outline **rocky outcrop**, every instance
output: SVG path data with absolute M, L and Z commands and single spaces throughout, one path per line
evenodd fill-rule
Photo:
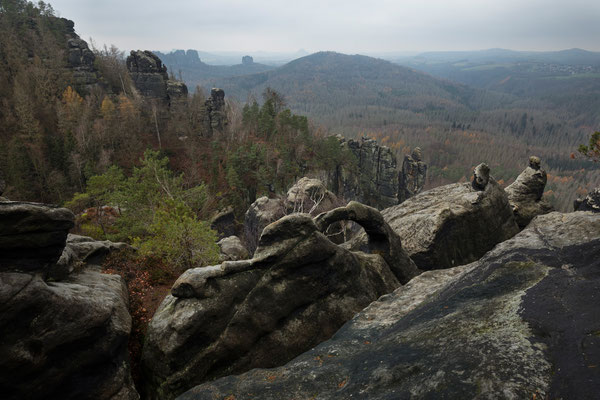
M 600 188 L 597 188 L 592 191 L 583 199 L 578 198 L 574 203 L 574 207 L 575 211 L 591 211 L 596 213 L 600 212 Z
M 474 179 L 472 183 L 459 183 L 438 187 L 421 193 L 398 205 L 386 209 L 381 212 L 385 220 L 401 238 L 403 247 L 419 268 L 425 270 L 448 268 L 468 263 L 478 259 L 497 244 L 512 237 L 519 231 L 509 203 L 507 194 L 489 174 L 489 168 L 484 163 L 474 170 Z
M 520 234 L 498 246 L 475 263 L 450 269 L 425 272 L 394 292 L 373 303 L 344 326 L 330 339 L 279 368 L 254 370 L 238 376 L 229 376 L 197 387 L 180 396 L 180 400 L 227 398 L 242 400 L 253 398 L 285 400 L 310 398 L 329 399 L 409 399 L 447 398 L 452 399 L 491 398 L 523 399 L 528 398 L 594 399 L 600 391 L 600 312 L 597 303 L 600 282 L 600 218 L 596 214 L 580 212 L 565 214 L 555 212 L 537 217 Z
M 256 248 L 260 234 L 267 225 L 277 220 L 285 215 L 296 213 L 307 213 L 314 216 L 337 207 L 343 204 L 334 193 L 328 190 L 324 183 L 320 180 L 303 177 L 294 184 L 288 191 L 285 197 L 278 197 L 274 198 L 262 197 L 258 199 L 250 206 L 245 215 L 245 220 L 244 229 L 246 246 L 252 254 Z
M 251 205 L 245 214 L 244 225 L 244 234 L 245 246 L 252 255 L 257 248 L 260 235 L 265 227 L 269 224 L 281 218 L 285 215 L 285 210 L 281 198 L 269 198 L 264 196 L 259 198 L 253 203 Z
M 222 239 L 217 243 L 220 249 L 220 261 L 233 261 L 244 260 L 249 258 L 249 254 L 247 250 L 244 246 L 239 238 L 235 236 L 230 236 Z
M 315 218 L 315 222 L 320 231 L 325 233 L 329 226 L 339 221 L 352 221 L 357 223 L 364 229 L 367 239 L 366 244 L 359 250 L 369 253 L 375 253 L 382 256 L 400 283 L 405 284 L 420 273 L 416 266 L 402 247 L 400 238 L 385 221 L 380 212 L 374 208 L 362 204 L 357 202 L 351 201 L 347 206 L 337 208 L 319 215 Z
M 342 203 L 333 192 L 328 190 L 323 182 L 318 179 L 312 179 L 307 177 L 303 177 L 294 184 L 288 191 L 284 200 L 284 206 L 288 214 L 297 212 L 302 213 L 307 213 L 314 216 L 342 205 Z
M 341 325 L 369 303 L 397 287 L 399 283 L 386 261 L 394 254 L 401 254 L 401 249 L 385 247 L 384 242 L 393 247 L 401 245 L 396 239 L 379 237 L 390 232 L 383 227 L 368 231 L 379 236 L 372 242 L 381 245 L 370 254 L 349 251 L 333 243 L 322 234 L 308 214 L 293 214 L 283 218 L 265 228 L 253 259 L 188 270 L 175 283 L 171 291 L 156 312 L 149 326 L 142 358 L 148 384 L 147 391 L 150 399 L 168 399 L 203 381 L 252 369 L 281 365 L 331 336 Z M 366 211 L 358 206 L 349 206 L 347 211 L 356 210 L 356 220 L 363 221 L 363 217 L 379 213 L 373 209 Z M 398 269 L 417 272 L 412 263 Z M 335 219 L 324 217 L 329 223 Z M 321 230 L 326 222 L 319 222 Z M 385 225 L 380 216 L 377 220 Z
M 248 55 L 242 57 L 242 64 L 245 65 L 250 65 L 254 63 L 253 57 L 252 57 Z
M 184 83 L 169 79 L 166 66 L 163 65 L 159 57 L 150 51 L 132 50 L 126 61 L 127 66 L 129 73 L 136 88 L 144 98 L 157 100 L 166 104 L 170 104 L 171 102 L 183 97 L 187 97 L 188 92 L 187 87 Z
M 535 156 L 529 158 L 529 165 L 517 178 L 514 182 L 505 189 L 507 193 L 517 223 L 521 229 L 528 225 L 531 220 L 536 216 L 548 213 L 552 211 L 552 207 L 546 200 L 542 198 L 547 180 L 547 174 L 540 166 L 541 160 Z
M 376 140 L 363 137 L 359 140 L 348 139 L 338 136 L 343 148 L 349 149 L 356 158 L 357 165 L 351 169 L 342 169 L 335 172 L 335 176 L 329 179 L 334 182 L 333 192 L 347 200 L 354 200 L 381 209 L 398 203 L 398 172 L 396 157 L 388 147 L 379 145 Z
M 0 335 L 0 370 L 8 372 L 0 374 L 0 391 L 3 399 L 46 399 L 50 398 L 73 399 L 138 399 L 130 374 L 127 348 L 131 322 L 128 307 L 127 290 L 120 276 L 106 275 L 87 265 L 106 251 L 120 245 L 107 242 L 97 242 L 85 237 L 71 236 L 68 245 L 66 241 L 68 229 L 73 226 L 73 215 L 69 210 L 37 203 L 5 202 L 0 204 Z M 81 263 L 81 267 L 74 271 L 73 264 Z
M 130 376 L 127 346 L 131 323 L 127 304 L 127 291 L 120 276 L 103 274 L 89 269 L 72 275 L 60 282 L 45 282 L 39 274 L 12 272 L 0 272 L 0 302 L 2 306 L 0 313 L 0 371 L 11 371 L 0 375 L 0 390 L 4 399 L 82 399 L 138 399 Z
M 406 155 L 403 162 L 402 169 L 399 174 L 398 203 L 401 203 L 411 197 L 421 192 L 424 187 L 426 177 L 427 165 L 422 160 L 422 150 L 417 146 L 413 151 L 411 155 Z
M 94 53 L 89 49 L 88 44 L 77 35 L 74 29 L 74 22 L 63 18 L 60 19 L 64 25 L 65 29 L 65 36 L 67 39 L 67 60 L 69 68 L 73 71 L 73 85 L 79 92 L 89 92 L 91 88 L 98 84 L 98 71 L 94 65 L 95 59 Z
M 225 97 L 224 91 L 222 89 L 212 88 L 210 97 L 206 100 L 205 105 L 207 112 L 208 118 L 205 123 L 205 132 L 208 132 L 208 135 L 211 136 L 216 133 L 223 132 L 228 123 L 224 97 Z
M 64 249 L 68 232 L 74 225 L 74 215 L 70 210 L 44 204 L 8 201 L 0 203 L 0 271 L 42 271 L 46 274 L 49 267 L 58 261 Z
M 93 265 L 100 266 L 107 255 L 114 251 L 117 251 L 129 247 L 126 243 L 106 241 L 100 241 L 84 236 L 69 234 L 67 238 L 66 245 L 58 262 L 49 266 L 48 277 L 57 280 L 61 280 L 65 278 L 77 268 L 83 265 Z

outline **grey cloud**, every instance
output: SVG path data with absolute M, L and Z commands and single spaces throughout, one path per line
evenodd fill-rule
M 596 0 L 493 0 L 393 0 L 329 1 L 303 0 L 297 1 L 270 0 L 170 1 L 147 0 L 143 2 L 123 0 L 56 0 L 50 2 L 63 16 L 76 21 L 76 28 L 83 38 L 93 37 L 97 44 L 114 44 L 123 49 L 142 48 L 169 50 L 175 48 L 195 48 L 200 50 L 289 51 L 304 48 L 315 51 L 325 49 L 354 53 L 373 51 L 478 49 L 482 48 L 501 47 L 523 50 L 545 50 L 572 47 L 600 50 L 600 23 L 600 3 Z

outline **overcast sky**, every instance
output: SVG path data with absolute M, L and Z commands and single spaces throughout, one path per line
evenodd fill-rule
M 259 50 L 281 52 L 333 50 L 348 53 L 370 53 L 394 51 L 470 50 L 493 48 L 505 48 L 519 50 L 556 50 L 577 47 L 600 52 L 600 0 L 327 0 L 166 0 L 48 0 L 59 15 L 75 21 L 75 29 L 84 40 L 92 38 L 97 45 L 113 44 L 123 50 L 140 49 L 164 50 L 181 49 L 195 49 L 205 51 L 241 51 L 251 53 Z

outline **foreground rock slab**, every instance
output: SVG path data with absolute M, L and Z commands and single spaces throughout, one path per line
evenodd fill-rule
M 271 367 L 281 365 L 328 338 L 359 311 L 382 295 L 391 292 L 400 284 L 386 261 L 391 256 L 349 251 L 333 243 L 322 234 L 309 214 L 292 214 L 264 228 L 254 259 L 188 270 L 175 283 L 171 291 L 156 312 L 149 326 L 142 358 L 147 377 L 146 395 L 152 399 L 165 399 L 172 398 L 201 382 L 259 367 Z M 406 270 L 418 272 L 413 263 L 407 258 Z M 380 239 L 374 242 L 393 246 L 396 242 Z M 377 249 L 382 253 L 387 251 L 382 247 Z M 355 206 L 351 208 L 360 211 L 360 207 Z M 394 250 L 394 256 L 402 253 Z M 378 214 L 377 210 L 368 208 Z
M 489 174 L 489 168 L 483 164 L 475 170 L 475 179 L 473 183 L 460 183 L 442 186 L 423 192 L 405 201 L 401 204 L 388 208 L 382 211 L 385 220 L 401 238 L 403 247 L 418 267 L 423 270 L 442 269 L 465 264 L 476 260 L 499 243 L 512 237 L 519 231 L 506 193 Z
M 90 270 L 73 274 L 61 282 L 45 282 L 40 275 L 15 272 L 0 272 L 0 371 L 0 391 L 2 399 L 115 399 L 134 400 L 139 398 L 132 382 L 129 369 L 127 345 L 131 327 L 126 288 L 120 276 L 103 274 Z
M 596 398 L 600 390 L 600 273 L 600 216 L 587 212 L 564 214 L 554 212 L 535 218 L 527 228 L 515 237 L 499 245 L 477 262 L 455 268 L 425 272 L 397 290 L 373 303 L 341 328 L 332 338 L 281 367 L 272 369 L 256 369 L 238 376 L 230 376 L 198 386 L 177 398 L 182 400 L 221 399 L 342 399 L 511 398 L 515 399 L 536 398 Z

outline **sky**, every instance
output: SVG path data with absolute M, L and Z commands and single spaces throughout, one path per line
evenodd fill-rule
M 558 50 L 576 47 L 600 52 L 600 0 L 317 0 L 169 0 L 47 0 L 61 16 L 75 21 L 75 30 L 85 40 L 92 38 L 96 46 L 115 44 L 121 50 L 144 49 L 167 51 L 175 49 L 195 49 L 203 51 L 276 52 L 294 52 L 300 49 L 310 52 L 330 50 L 353 54 L 462 50 L 475 50 L 493 48 L 540 51 Z

